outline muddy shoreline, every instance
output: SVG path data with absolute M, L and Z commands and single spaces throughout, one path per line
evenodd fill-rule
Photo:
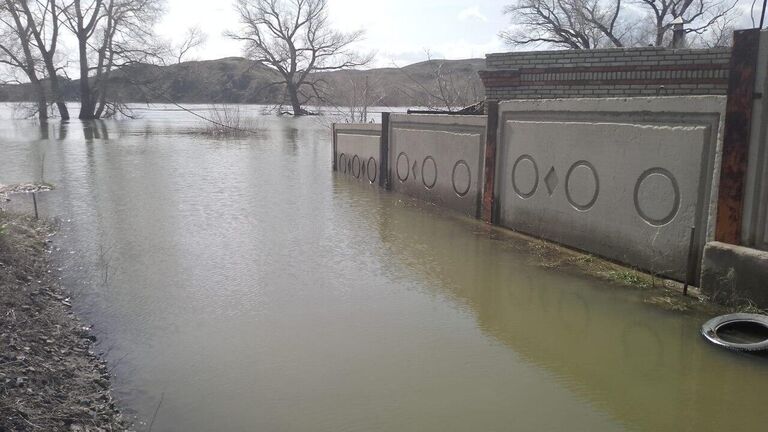
M 111 393 L 110 372 L 105 362 L 94 353 L 95 338 L 84 324 L 72 311 L 68 296 L 60 285 L 55 270 L 50 267 L 49 246 L 54 230 L 51 225 L 28 216 L 16 215 L 0 210 L 0 348 L 0 432 L 33 431 L 121 431 L 132 430 L 131 425 L 123 418 Z

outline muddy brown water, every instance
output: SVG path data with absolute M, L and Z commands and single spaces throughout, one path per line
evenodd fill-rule
M 585 276 L 542 268 L 524 251 L 488 237 L 477 222 L 354 182 L 330 172 L 330 132 L 315 119 L 283 119 L 261 115 L 258 107 L 247 108 L 259 133 L 245 139 L 219 140 L 200 135 L 201 121 L 171 108 L 140 109 L 143 119 L 39 126 L 34 122 L 11 120 L 8 105 L 0 122 L 0 183 L 46 180 L 56 185 L 56 191 L 40 195 L 40 211 L 62 221 L 54 256 L 62 269 L 64 284 L 73 291 L 75 308 L 91 323 L 114 372 L 116 392 L 127 412 L 149 420 L 158 409 L 152 431 L 677 431 L 764 430 L 768 421 L 768 360 L 719 350 L 703 341 L 698 328 L 709 316 L 666 311 L 644 303 L 640 293 Z M 16 197 L 11 205 L 25 207 L 24 197 Z

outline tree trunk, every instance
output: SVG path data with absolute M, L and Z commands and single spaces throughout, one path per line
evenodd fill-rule
M 70 118 L 69 114 L 68 109 L 65 102 L 63 101 L 57 101 L 56 103 L 60 116 L 61 120 L 69 120 Z
M 41 85 L 38 92 L 37 105 L 38 113 L 38 117 L 41 122 L 44 122 L 48 120 L 47 103 L 46 97 L 43 89 Z
M 70 116 L 66 104 L 62 95 L 60 89 L 58 82 L 58 77 L 54 74 L 56 73 L 55 69 L 51 63 L 51 67 L 49 67 L 49 76 L 51 91 L 53 95 L 61 120 L 69 120 Z
M 81 106 L 79 116 L 80 119 L 95 119 L 95 102 L 93 99 L 92 90 L 89 81 L 89 70 L 87 54 L 87 41 L 85 36 L 78 35 L 79 41 L 80 80 L 79 86 L 80 90 L 80 98 Z
M 287 84 L 287 89 L 292 107 L 293 112 L 294 116 L 304 116 L 307 112 L 301 106 L 298 96 L 298 88 L 293 84 Z
M 105 93 L 103 92 L 102 92 L 99 97 L 99 101 L 97 109 L 95 114 L 96 118 L 102 118 L 106 107 L 107 106 Z
M 41 122 L 45 122 L 48 120 L 47 101 L 45 90 L 42 84 L 36 77 L 32 77 L 30 81 L 32 85 L 35 90 L 36 96 L 36 101 L 38 113 L 38 117 Z
M 656 35 L 655 46 L 659 47 L 663 45 L 664 31 L 663 22 L 661 19 L 657 19 L 656 26 Z

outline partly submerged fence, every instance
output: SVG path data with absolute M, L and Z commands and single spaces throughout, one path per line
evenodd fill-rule
M 507 227 L 680 280 L 687 278 L 690 249 L 698 259 L 705 243 L 713 238 L 714 203 L 725 106 L 725 96 L 681 96 L 662 98 L 583 99 L 488 102 L 488 116 L 409 114 L 384 115 L 381 125 L 334 125 L 334 169 L 361 181 L 377 185 Z
M 420 115 L 383 115 L 382 125 L 360 127 L 337 124 L 334 130 L 334 168 L 374 184 L 458 210 L 497 224 L 676 279 L 701 283 L 702 291 L 724 302 L 749 300 L 768 308 L 768 292 L 764 283 L 768 270 L 768 151 L 764 89 L 768 82 L 768 32 L 755 29 L 735 32 L 732 50 L 600 50 L 592 52 L 522 53 L 488 56 L 489 71 L 483 75 L 487 91 L 486 116 Z M 576 65 L 590 70 L 574 70 Z M 651 95 L 657 97 L 617 97 Z

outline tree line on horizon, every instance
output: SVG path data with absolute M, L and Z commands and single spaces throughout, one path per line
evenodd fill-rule
M 117 82 L 137 86 L 171 100 L 165 89 L 155 87 L 160 75 L 145 74 L 141 80 L 133 72 L 144 66 L 160 66 L 182 62 L 187 54 L 205 42 L 205 35 L 199 27 L 190 28 L 181 43 L 173 44 L 159 38 L 153 29 L 164 12 L 164 0 L 0 0 L 0 62 L 18 76 L 10 82 L 26 83 L 34 94 L 37 118 L 47 120 L 50 107 L 55 107 L 62 120 L 70 117 L 62 82 L 70 83 L 69 70 L 77 71 L 76 100 L 80 102 L 79 119 L 98 119 L 124 112 L 125 106 Z M 238 15 L 240 28 L 225 35 L 243 43 L 244 58 L 271 70 L 269 82 L 252 91 L 272 95 L 296 116 L 311 114 L 305 107 L 314 104 L 345 105 L 355 121 L 367 118 L 366 109 L 387 97 L 377 79 L 353 71 L 370 64 L 375 55 L 356 49 L 364 34 L 360 31 L 346 33 L 335 30 L 328 17 L 328 0 L 233 0 L 233 6 Z M 674 24 L 681 24 L 694 43 L 703 46 L 721 46 L 729 44 L 737 9 L 737 0 L 515 0 L 503 9 L 513 26 L 499 35 L 509 46 L 541 46 L 577 49 L 655 45 L 668 46 Z M 417 79 L 402 67 L 403 84 L 396 89 L 426 107 L 453 111 L 482 98 L 475 84 L 449 70 L 439 61 L 430 61 L 427 77 Z M 63 40 L 77 46 L 72 52 L 62 52 Z
M 586 49 L 641 46 L 670 46 L 674 28 L 677 24 L 689 40 L 688 45 L 699 47 L 713 47 L 730 46 L 732 33 L 741 15 L 739 7 L 741 0 L 516 0 L 504 8 L 504 14 L 510 17 L 512 29 L 500 33 L 501 38 L 510 46 L 545 45 L 570 49 Z M 752 27 L 756 27 L 757 1 L 751 1 L 750 14 Z

